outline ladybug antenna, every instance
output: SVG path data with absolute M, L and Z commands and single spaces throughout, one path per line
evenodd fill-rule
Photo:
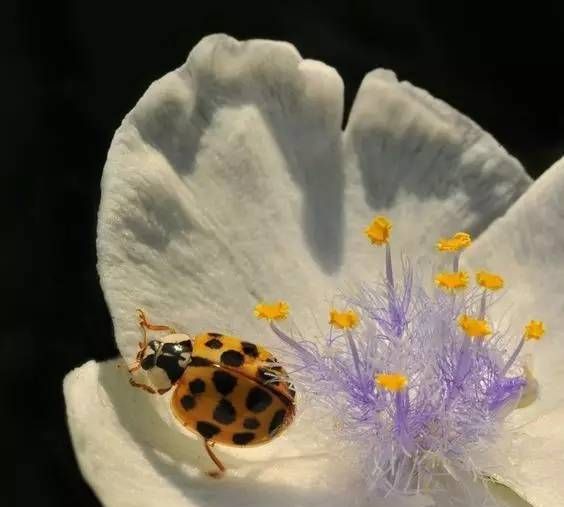
M 142 309 L 137 309 L 138 319 L 138 323 L 142 330 L 143 334 L 143 341 L 138 343 L 139 347 L 139 349 L 143 349 L 146 347 L 148 342 L 147 337 L 147 331 L 148 323 L 145 314 Z
M 147 346 L 147 330 L 158 331 L 166 331 L 172 334 L 176 333 L 175 329 L 169 326 L 165 325 L 159 325 L 153 324 L 149 322 L 144 311 L 140 309 L 137 309 L 138 317 L 138 322 L 143 332 L 143 348 Z

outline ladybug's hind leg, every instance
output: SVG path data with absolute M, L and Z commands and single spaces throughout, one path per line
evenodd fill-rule
M 204 440 L 205 449 L 207 453 L 219 470 L 208 472 L 208 476 L 215 478 L 221 478 L 226 470 L 225 466 L 223 464 L 215 454 L 212 449 L 214 442 L 209 440 Z

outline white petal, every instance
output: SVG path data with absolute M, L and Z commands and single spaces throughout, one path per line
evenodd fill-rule
M 564 388 L 564 296 L 563 283 L 564 275 L 564 200 L 564 158 L 540 177 L 523 197 L 501 218 L 494 223 L 469 250 L 465 261 L 470 267 L 490 269 L 504 275 L 508 289 L 507 295 L 498 305 L 497 309 L 503 326 L 507 325 L 519 337 L 524 326 L 530 319 L 544 320 L 548 332 L 540 342 L 527 342 L 524 354 L 532 357 L 532 372 L 538 383 L 538 398 L 525 408 L 514 411 L 509 421 L 516 430 L 535 435 L 535 440 L 521 446 L 512 458 L 522 464 L 519 478 L 512 477 L 510 472 L 503 473 L 499 479 L 514 485 L 536 507 L 564 504 L 564 485 L 561 480 L 564 473 L 562 458 L 564 454 Z M 534 488 L 536 478 L 543 478 Z M 547 439 L 539 440 L 544 434 Z
M 330 275 L 340 264 L 343 221 L 343 180 L 341 158 L 342 81 L 335 71 L 321 63 L 302 59 L 291 44 L 258 40 L 240 43 L 226 36 L 209 36 L 194 48 L 185 65 L 153 84 L 126 119 L 115 135 L 104 171 L 98 233 L 99 273 L 114 322 L 118 347 L 125 358 L 134 358 L 139 335 L 134 309 L 143 307 L 155 321 L 166 322 L 191 333 L 209 330 L 232 332 L 254 341 L 265 342 L 266 325 L 254 321 L 252 310 L 259 299 L 288 298 L 299 321 L 301 308 L 306 315 L 313 303 L 334 292 L 329 283 Z
M 140 336 L 134 313 L 137 307 L 145 309 L 152 320 L 192 333 L 207 330 L 230 332 L 256 342 L 270 342 L 266 327 L 252 318 L 251 310 L 258 300 L 288 299 L 299 327 L 310 332 L 310 312 L 325 321 L 325 309 L 339 282 L 366 276 L 366 263 L 374 263 L 374 251 L 360 232 L 376 212 L 383 210 L 397 222 L 393 240 L 405 250 L 432 244 L 438 234 L 465 228 L 478 231 L 499 214 L 527 187 L 529 181 L 519 164 L 469 120 L 409 85 L 397 82 L 389 73 L 375 72 L 365 79 L 352 113 L 344 147 L 340 128 L 342 112 L 342 81 L 334 70 L 317 61 L 303 60 L 290 44 L 266 41 L 238 42 L 226 36 L 211 36 L 199 43 L 183 66 L 154 83 L 123 122 L 113 141 L 104 172 L 98 231 L 99 272 L 114 324 L 118 347 L 125 358 L 132 361 Z M 148 407 L 140 417 L 154 421 L 154 432 L 171 432 L 147 415 Z M 159 412 L 166 418 L 166 404 L 156 403 Z M 94 445 L 82 453 L 83 459 L 96 451 Z M 149 407 L 156 397 L 145 397 L 144 406 Z
M 166 427 L 152 411 L 147 399 L 150 395 L 131 388 L 121 362 L 113 360 L 103 363 L 89 362 L 68 374 L 64 383 L 68 420 L 74 447 L 83 474 L 105 506 L 138 507 L 160 505 L 175 506 L 246 507 L 313 507 L 317 506 L 340 507 L 359 500 L 350 493 L 358 490 L 351 478 L 345 459 L 336 460 L 312 443 L 312 425 L 298 423 L 290 427 L 285 434 L 266 445 L 254 448 L 232 450 L 217 445 L 216 450 L 230 470 L 223 479 L 211 479 L 201 471 L 214 469 L 199 440 Z M 425 507 L 432 504 L 426 496 L 415 499 L 406 499 L 405 507 Z M 380 507 L 402 506 L 397 499 Z
M 341 268 L 346 244 L 347 276 L 365 272 L 366 261 L 375 254 L 361 232 L 375 210 L 390 207 L 398 222 L 397 242 L 401 248 L 430 245 L 437 235 L 460 227 L 478 230 L 504 209 L 529 183 L 520 166 L 473 123 L 439 102 L 405 83 L 398 84 L 390 73 L 374 72 L 365 79 L 354 107 L 347 133 L 348 181 L 345 195 L 341 150 L 342 81 L 334 70 L 318 62 L 303 60 L 290 44 L 265 41 L 238 42 L 223 35 L 204 39 L 191 53 L 186 64 L 153 84 L 116 133 L 104 172 L 98 234 L 99 267 L 102 284 L 114 321 L 118 345 L 124 357 L 133 358 L 139 336 L 133 312 L 137 306 L 146 309 L 155 320 L 193 331 L 218 328 L 264 342 L 261 330 L 249 315 L 257 299 L 288 298 L 302 329 L 311 320 L 304 317 L 324 306 L 336 288 L 331 279 Z M 355 167 L 362 172 L 364 180 L 359 182 Z
M 425 255 L 432 250 L 439 236 L 447 236 L 458 231 L 464 230 L 477 235 L 494 219 L 505 211 L 529 186 L 530 180 L 517 160 L 511 156 L 490 136 L 469 119 L 439 100 L 407 82 L 399 82 L 393 72 L 377 70 L 370 73 L 364 78 L 354 103 L 345 133 L 345 151 L 347 158 L 348 193 L 346 199 L 348 219 L 352 226 L 351 251 L 357 252 L 355 262 L 359 263 L 358 252 L 365 253 L 358 231 L 376 211 L 388 214 L 394 222 L 393 248 L 417 255 Z M 372 262 L 366 254 L 361 265 Z
M 516 432 L 512 448 L 508 456 L 509 466 L 498 472 L 491 474 L 495 479 L 511 488 L 534 507 L 551 507 L 564 505 L 564 488 L 561 481 L 564 476 L 564 407 L 559 407 L 553 411 L 539 417 Z
M 531 507 L 531 505 L 505 485 L 501 484 L 493 484 L 490 486 L 490 490 L 494 497 L 497 502 L 496 507 Z
M 524 327 L 530 319 L 543 320 L 548 332 L 540 342 L 529 341 L 523 353 L 532 355 L 532 371 L 540 387 L 539 399 L 527 407 L 516 411 L 514 416 L 523 423 L 564 404 L 564 343 L 563 339 L 564 319 L 564 233 L 564 158 L 540 177 L 525 195 L 501 218 L 494 223 L 467 252 L 465 263 L 476 268 L 485 268 L 504 275 L 507 287 L 507 295 L 494 307 L 503 318 L 503 325 L 507 324 L 517 337 L 521 335 Z

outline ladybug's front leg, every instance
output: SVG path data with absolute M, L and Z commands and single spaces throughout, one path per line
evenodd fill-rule
M 166 393 L 170 390 L 170 388 L 160 389 L 156 390 L 152 387 L 146 384 L 141 383 L 137 382 L 132 378 L 130 376 L 129 381 L 129 383 L 134 387 L 140 388 L 152 394 L 158 394 L 162 395 Z
M 129 377 L 129 383 L 134 387 L 140 388 L 151 394 L 156 394 L 157 391 L 152 387 L 148 385 L 136 382 L 133 378 Z

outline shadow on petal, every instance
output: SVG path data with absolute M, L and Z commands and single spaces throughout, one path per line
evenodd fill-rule
M 392 72 L 379 69 L 366 75 L 357 94 L 346 131 L 347 154 L 355 160 L 362 179 L 368 205 L 377 210 L 404 205 L 409 201 L 436 201 L 435 208 L 443 214 L 451 213 L 460 220 L 466 220 L 465 228 L 476 236 L 494 219 L 502 214 L 529 186 L 530 180 L 518 161 L 507 153 L 495 140 L 472 121 L 438 99 L 406 82 L 399 82 Z M 433 222 L 428 215 L 425 220 Z
M 189 188 L 192 184 L 191 175 L 198 170 L 214 172 L 208 164 L 202 163 L 207 153 L 213 152 L 215 160 L 237 174 L 236 178 L 247 178 L 251 171 L 274 171 L 274 167 L 260 166 L 260 151 L 277 150 L 284 167 L 303 194 L 301 201 L 305 241 L 321 269 L 328 274 L 335 273 L 342 263 L 344 218 L 343 205 L 344 180 L 342 166 L 342 140 L 340 127 L 343 103 L 342 81 L 334 70 L 320 63 L 302 59 L 294 47 L 286 43 L 263 41 L 240 42 L 223 35 L 205 37 L 192 51 L 185 65 L 153 84 L 128 117 L 135 126 L 144 142 L 166 158 L 170 166 Z M 261 198 L 250 193 L 231 197 L 246 199 Z

